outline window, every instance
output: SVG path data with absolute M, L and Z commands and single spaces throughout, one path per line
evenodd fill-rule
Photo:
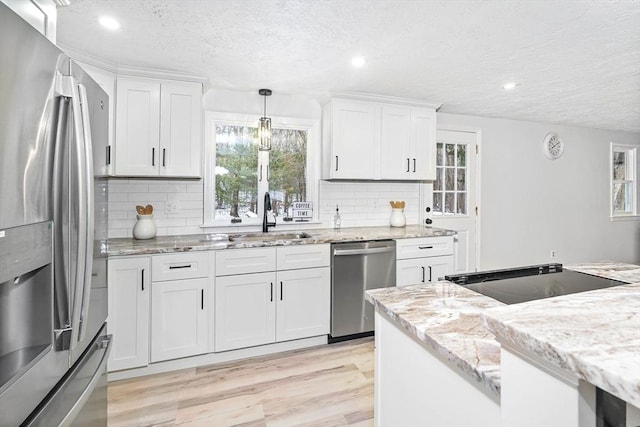
M 272 150 L 264 153 L 258 150 L 257 139 L 257 116 L 249 118 L 235 114 L 207 113 L 205 183 L 205 198 L 204 215 L 206 225 L 254 225 L 261 224 L 264 194 L 269 191 L 272 205 L 278 223 L 290 218 L 292 202 L 301 201 L 314 201 L 316 190 L 314 149 L 317 145 L 318 127 L 317 121 L 272 118 Z
M 433 186 L 433 213 L 436 215 L 447 215 L 451 216 L 468 214 L 468 191 L 467 144 L 443 143 L 437 143 L 436 176 L 436 180 Z
M 637 215 L 637 147 L 621 145 L 611 144 L 611 215 L 613 217 L 618 217 L 633 216 Z

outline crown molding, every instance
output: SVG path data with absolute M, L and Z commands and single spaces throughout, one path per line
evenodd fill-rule
M 192 82 L 206 84 L 209 79 L 205 76 L 197 75 L 176 71 L 172 71 L 122 65 L 107 61 L 103 59 L 80 50 L 61 44 L 57 44 L 62 50 L 73 59 L 89 65 L 115 74 L 119 76 L 128 76 L 160 79 L 165 80 L 178 80 L 184 82 Z
M 340 91 L 330 91 L 329 94 L 330 98 L 344 98 L 348 99 L 383 103 L 390 104 L 396 104 L 406 106 L 410 106 L 426 108 L 430 108 L 437 111 L 442 107 L 443 103 L 431 102 L 420 100 L 395 97 L 383 95 L 356 92 Z
M 117 64 L 110 62 L 96 56 L 90 54 L 86 52 L 73 48 L 61 43 L 57 43 L 58 47 L 64 51 L 67 55 L 73 59 L 104 70 L 115 74 L 118 72 L 118 68 Z

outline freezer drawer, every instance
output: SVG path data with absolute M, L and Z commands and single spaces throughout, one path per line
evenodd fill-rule
M 66 426 L 82 426 L 107 427 L 107 389 L 106 364 L 111 345 L 111 336 L 106 335 L 106 324 L 100 331 L 90 346 L 68 373 L 63 378 L 50 395 L 25 422 L 22 426 L 35 427 Z

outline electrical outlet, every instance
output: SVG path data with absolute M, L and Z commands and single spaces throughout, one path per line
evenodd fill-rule
M 178 209 L 177 204 L 174 202 L 167 202 L 165 205 L 165 213 L 167 214 L 176 213 Z
M 556 252 L 555 250 L 551 250 L 550 254 L 550 258 L 552 259 L 556 258 Z

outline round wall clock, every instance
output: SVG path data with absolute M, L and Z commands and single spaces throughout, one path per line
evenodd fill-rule
M 562 139 L 558 135 L 554 133 L 548 133 L 545 137 L 543 142 L 543 146 L 545 154 L 548 158 L 553 160 L 557 159 L 563 155 L 564 149 L 564 143 Z

